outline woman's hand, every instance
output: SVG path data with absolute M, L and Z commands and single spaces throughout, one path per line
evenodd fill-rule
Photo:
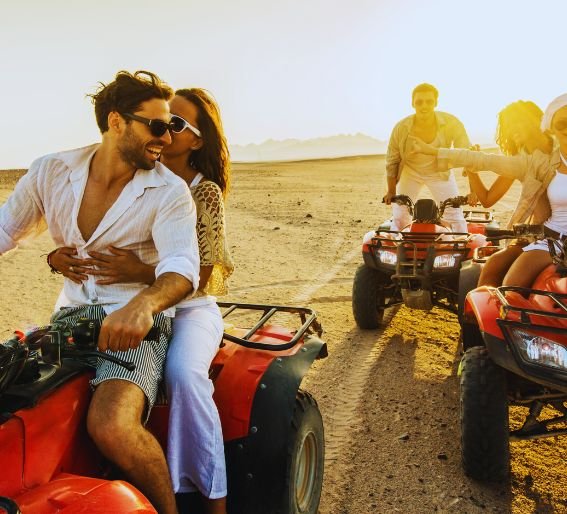
M 467 201 L 468 205 L 474 207 L 480 204 L 477 196 L 474 192 L 470 192 L 467 196 Z
M 131 251 L 109 246 L 108 248 L 112 255 L 91 251 L 88 263 L 97 268 L 87 270 L 87 274 L 102 277 L 95 283 L 105 285 L 110 284 L 140 282 L 151 285 L 155 280 L 155 267 L 145 264 Z
M 419 138 L 414 136 L 408 136 L 409 148 L 409 154 L 423 154 L 437 156 L 439 149 L 425 142 Z
M 65 277 L 78 284 L 88 279 L 86 273 L 89 269 L 90 264 L 89 260 L 80 259 L 76 257 L 77 253 L 77 249 L 70 247 L 60 247 L 49 255 L 49 263 L 53 269 L 61 273 Z

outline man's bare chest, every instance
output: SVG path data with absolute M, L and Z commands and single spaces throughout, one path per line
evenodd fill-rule
M 90 183 L 86 185 L 79 211 L 77 221 L 78 227 L 85 242 L 88 241 L 99 225 L 108 211 L 119 197 L 123 187 L 118 187 L 110 188 Z

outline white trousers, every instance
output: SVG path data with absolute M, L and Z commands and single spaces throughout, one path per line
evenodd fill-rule
M 197 490 L 206 497 L 214 499 L 226 496 L 227 492 L 226 470 L 222 429 L 218 411 L 212 397 L 214 388 L 208 374 L 211 363 L 219 348 L 223 331 L 223 322 L 221 313 L 216 303 L 212 300 L 210 303 L 176 310 L 176 315 L 173 321 L 173 335 L 166 358 L 165 375 L 170 408 L 167 458 L 175 493 L 185 493 Z
M 403 168 L 399 182 L 397 186 L 397 194 L 401 194 L 409 196 L 415 204 L 419 194 L 424 186 L 427 186 L 433 199 L 438 203 L 452 197 L 458 196 L 459 193 L 455 177 L 452 170 L 448 180 L 444 180 L 437 174 L 419 174 L 407 166 Z M 458 232 L 467 232 L 467 225 L 461 208 L 446 207 L 443 217 L 443 220 L 449 223 L 453 231 Z M 402 206 L 392 203 L 393 221 L 392 230 L 401 230 L 411 223 L 412 219 L 409 213 L 407 206 Z

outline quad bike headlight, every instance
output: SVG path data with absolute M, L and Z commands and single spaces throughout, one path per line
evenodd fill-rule
M 439 269 L 440 268 L 452 268 L 456 267 L 460 260 L 460 254 L 442 254 L 435 257 L 433 265 L 433 268 Z
M 567 371 L 567 348 L 564 346 L 542 336 L 531 334 L 515 328 L 510 330 L 513 341 L 518 349 L 522 358 L 527 362 L 550 367 L 563 371 Z
M 397 262 L 397 256 L 396 252 L 380 249 L 376 252 L 378 259 L 379 259 L 381 263 L 389 265 L 395 266 Z

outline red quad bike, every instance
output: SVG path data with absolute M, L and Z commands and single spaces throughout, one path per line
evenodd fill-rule
M 510 463 L 509 441 L 535 439 L 567 434 L 567 249 L 564 242 L 547 239 L 553 262 L 537 278 L 531 288 L 507 287 L 480 287 L 467 294 L 461 321 L 462 325 L 464 353 L 460 368 L 461 439 L 462 461 L 465 473 L 472 478 L 483 481 L 496 481 L 506 479 L 509 473 Z M 528 408 L 522 427 L 509 431 L 509 405 Z M 543 226 L 515 226 L 515 237 L 530 235 L 535 239 L 543 239 Z
M 225 336 L 210 369 L 223 428 L 228 480 L 228 513 L 233 514 L 316 514 L 321 494 L 324 462 L 324 436 L 322 419 L 316 401 L 298 386 L 314 359 L 326 356 L 326 345 L 319 337 L 323 331 L 311 309 L 276 306 L 220 303 L 224 318 L 246 314 L 254 319 L 254 326 L 248 329 L 232 328 Z M 89 319 L 74 327 L 46 326 L 24 335 L 20 332 L 0 346 L 0 446 L 3 468 L 0 478 L 0 512 L 29 514 L 156 513 L 155 509 L 141 493 L 125 481 L 116 479 L 116 472 L 97 451 L 87 434 L 85 418 L 91 395 L 88 381 L 94 375 L 90 365 L 94 357 L 112 358 L 95 350 L 99 327 Z M 167 435 L 168 405 L 162 404 L 154 407 L 148 426 L 165 448 Z M 122 365 L 131 369 L 133 364 L 121 361 Z M 201 512 L 199 507 L 188 512 Z
M 385 308 L 402 303 L 411 308 L 429 310 L 436 304 L 457 314 L 467 292 L 476 286 L 482 265 L 473 263 L 473 253 L 476 248 L 488 245 L 484 234 L 488 227 L 496 228 L 498 224 L 494 220 L 491 212 L 480 210 L 465 210 L 465 218 L 468 223 L 468 233 L 452 232 L 442 224 L 441 219 L 446 207 L 459 207 L 467 203 L 467 198 L 462 196 L 446 199 L 438 207 L 432 199 L 420 199 L 414 204 L 408 196 L 399 195 L 392 197 L 392 202 L 407 206 L 414 221 L 401 231 L 390 230 L 391 219 L 364 237 L 362 251 L 364 262 L 356 271 L 353 284 L 352 305 L 355 321 L 360 328 L 367 329 L 378 328 L 382 321 Z

